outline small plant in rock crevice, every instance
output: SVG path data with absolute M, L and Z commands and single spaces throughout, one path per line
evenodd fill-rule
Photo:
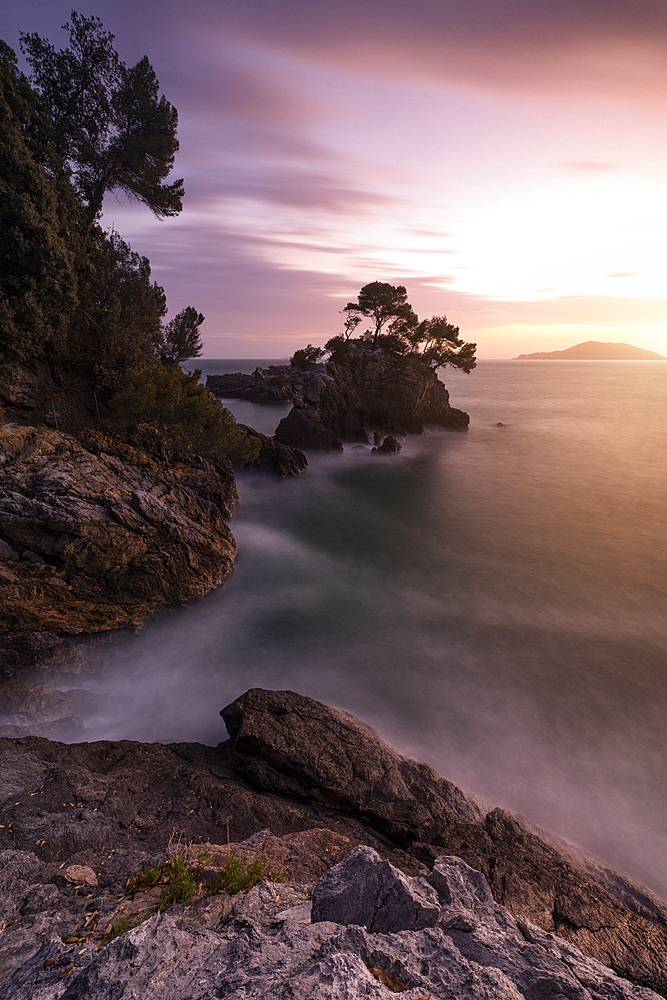
M 204 876 L 201 870 L 212 855 L 208 852 L 200 852 L 194 865 L 187 866 L 184 856 L 176 857 L 151 867 L 126 883 L 124 896 L 134 896 L 139 890 L 161 885 L 161 893 L 156 909 L 161 913 L 178 903 L 186 902 L 199 894 Z M 223 868 L 208 887 L 208 894 L 214 895 L 224 892 L 230 895 L 246 892 L 263 881 L 282 883 L 287 880 L 281 872 L 268 872 L 265 857 L 257 859 L 248 865 L 246 858 L 238 859 L 231 855 Z M 105 944 L 124 933 L 151 915 L 147 914 L 134 924 L 128 925 L 127 921 L 119 921 L 105 934 Z
M 267 872 L 266 859 L 263 857 L 254 861 L 248 866 L 245 858 L 237 859 L 232 854 L 219 874 L 209 888 L 209 894 L 216 894 L 224 892 L 230 895 L 246 892 L 263 881 L 270 881 L 276 883 L 283 883 L 287 880 L 281 872 Z

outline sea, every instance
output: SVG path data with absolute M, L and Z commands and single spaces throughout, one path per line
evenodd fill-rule
M 294 690 L 350 712 L 370 723 L 397 751 L 432 765 L 441 774 L 493 806 L 500 805 L 609 862 L 667 898 L 667 361 L 480 361 L 473 373 L 442 372 L 454 405 L 471 414 L 468 433 L 437 431 L 405 438 L 400 456 L 382 456 L 348 445 L 342 454 L 308 454 L 309 468 L 301 478 L 284 480 L 251 470 L 237 474 L 240 502 L 231 525 L 240 553 L 235 573 L 222 587 L 200 600 L 157 617 L 136 634 L 114 642 L 105 674 L 88 682 L 104 695 L 105 712 L 88 724 L 93 738 L 217 742 L 227 738 L 219 710 L 251 686 Z M 290 406 L 227 401 L 236 418 L 270 434 Z M 285 359 L 197 360 L 204 374 L 246 371 Z

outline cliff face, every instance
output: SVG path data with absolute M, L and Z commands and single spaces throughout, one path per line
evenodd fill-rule
M 647 890 L 641 890 L 618 873 L 606 872 L 615 893 L 499 808 L 486 815 L 456 787 L 427 766 L 401 757 L 358 719 L 297 694 L 254 689 L 223 710 L 231 739 L 215 748 L 190 744 L 86 743 L 67 746 L 32 737 L 0 740 L 0 905 L 6 925 L 0 939 L 0 998 L 107 997 L 144 996 L 172 1000 L 212 997 L 249 998 L 382 997 L 387 993 L 371 969 L 397 977 L 413 998 L 459 996 L 475 1000 L 567 997 L 571 1000 L 649 1000 L 648 988 L 667 996 L 667 909 Z M 158 915 L 158 878 L 135 893 L 125 892 L 127 878 L 161 863 L 174 830 L 192 865 L 201 851 L 208 852 L 197 898 Z M 253 861 L 265 855 L 269 871 L 283 871 L 288 885 L 261 883 L 245 897 L 205 896 L 205 886 L 231 855 Z M 106 945 L 105 931 L 124 919 L 129 926 L 152 913 L 151 919 Z
M 289 366 L 277 366 L 264 370 L 258 368 L 252 377 L 240 374 L 208 377 L 207 385 L 218 395 L 260 402 L 293 401 L 293 410 L 277 425 L 276 439 L 297 448 L 316 449 L 341 449 L 342 441 L 369 442 L 368 431 L 392 434 L 422 433 L 428 425 L 466 431 L 469 421 L 467 414 L 450 406 L 449 393 L 436 374 L 414 359 L 396 356 L 366 347 L 352 347 L 348 357 L 300 371 Z
M 0 660 L 5 677 L 29 664 L 38 652 L 58 646 L 67 636 L 103 631 L 136 624 L 158 608 L 199 597 L 222 581 L 231 570 L 238 550 L 224 519 L 231 516 L 237 497 L 231 465 L 225 461 L 213 463 L 196 456 L 172 456 L 164 448 L 159 460 L 142 450 L 91 434 L 86 447 L 64 433 L 5 423 L 0 429 Z

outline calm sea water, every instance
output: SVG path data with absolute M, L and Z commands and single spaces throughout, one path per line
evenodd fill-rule
M 237 477 L 241 502 L 231 527 L 241 550 L 237 570 L 227 585 L 198 602 L 159 618 L 117 649 L 103 687 L 110 714 L 95 723 L 97 737 L 220 741 L 227 736 L 217 711 L 250 686 L 292 689 L 353 712 L 374 725 L 399 751 L 428 762 L 461 787 L 520 814 L 608 859 L 667 897 L 667 820 L 664 795 L 667 766 L 667 419 L 667 362 L 508 362 L 481 362 L 471 375 L 446 374 L 453 403 L 471 413 L 471 431 L 408 438 L 400 456 L 381 458 L 349 447 L 342 456 L 312 455 L 306 475 L 286 482 L 248 471 Z M 237 418 L 270 433 L 289 407 L 229 403 Z M 257 362 L 196 362 L 210 371 L 252 371 Z

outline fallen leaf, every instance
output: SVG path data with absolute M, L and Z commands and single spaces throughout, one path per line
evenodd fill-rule
M 373 977 L 388 988 L 392 993 L 401 993 L 407 991 L 407 987 L 395 976 L 392 974 L 374 967 L 369 967 L 369 970 Z
M 69 968 L 63 972 L 62 972 L 58 978 L 60 979 L 64 978 L 72 972 L 77 967 L 74 965 Z

